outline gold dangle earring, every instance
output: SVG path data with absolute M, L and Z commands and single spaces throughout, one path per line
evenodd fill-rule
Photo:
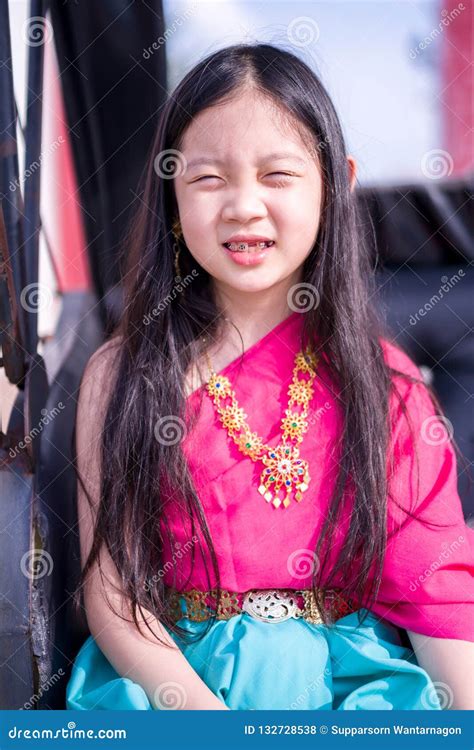
M 178 218 L 174 221 L 172 231 L 174 239 L 174 243 L 173 246 L 175 255 L 174 256 L 174 264 L 176 275 L 176 279 L 178 282 L 181 281 L 181 270 L 179 264 L 179 256 L 181 249 L 179 246 L 179 242 L 183 237 L 181 226 Z

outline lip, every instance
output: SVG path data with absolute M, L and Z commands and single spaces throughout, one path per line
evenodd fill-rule
M 263 262 L 269 253 L 273 251 L 275 244 L 271 245 L 273 246 L 263 248 L 257 251 L 247 252 L 233 252 L 223 245 L 222 246 L 224 251 L 231 260 L 236 264 L 242 266 L 252 266 L 257 265 Z M 270 241 L 268 240 L 259 240 L 262 241 Z

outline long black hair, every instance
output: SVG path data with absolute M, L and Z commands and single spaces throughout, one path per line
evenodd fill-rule
M 163 478 L 185 498 L 182 517 L 188 519 L 190 535 L 200 526 L 213 570 L 218 600 L 222 591 L 217 560 L 201 502 L 197 494 L 182 451 L 181 440 L 156 440 L 156 424 L 166 414 L 179 431 L 185 423 L 185 375 L 203 353 L 202 334 L 210 341 L 219 339 L 223 315 L 214 298 L 211 277 L 195 260 L 180 239 L 181 282 L 176 277 L 172 228 L 178 214 L 172 176 L 180 165 L 180 149 L 186 128 L 201 111 L 237 96 L 246 86 L 268 98 L 312 132 L 314 142 L 307 144 L 320 165 L 324 185 L 320 224 L 316 241 L 303 266 L 303 282 L 318 293 L 319 303 L 305 312 L 300 345 L 314 344 L 315 352 L 324 356 L 338 389 L 344 418 L 339 475 L 315 552 L 319 565 L 314 567 L 312 587 L 325 624 L 331 624 L 320 593 L 342 575 L 341 595 L 370 610 L 379 588 L 387 540 L 386 514 L 388 485 L 386 451 L 389 444 L 389 399 L 395 374 L 413 382 L 423 382 L 387 366 L 379 339 L 386 334 L 373 301 L 377 297 L 368 243 L 362 238 L 356 200 L 350 189 L 346 150 L 342 130 L 331 99 L 315 73 L 294 54 L 269 44 L 237 44 L 215 52 L 195 66 L 177 86 L 163 108 L 142 186 L 141 206 L 126 239 L 127 258 L 124 313 L 110 341 L 116 348 L 115 382 L 106 412 L 101 447 L 101 489 L 92 548 L 81 575 L 79 590 L 105 544 L 118 571 L 137 627 L 137 612 L 150 611 L 169 629 L 184 637 L 185 633 L 175 625 L 162 579 L 155 574 L 163 568 L 163 537 L 159 521 L 163 520 L 171 545 L 174 539 L 167 523 Z M 351 488 L 352 494 L 350 525 L 335 565 L 329 567 L 328 559 Z M 438 413 L 442 411 L 434 395 L 430 393 Z M 194 544 L 190 552 L 194 566 Z

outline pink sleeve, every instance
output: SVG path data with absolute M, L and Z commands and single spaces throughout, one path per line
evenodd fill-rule
M 426 387 L 422 384 L 408 384 L 403 397 L 413 428 L 412 439 L 406 418 L 400 411 L 397 415 L 392 434 L 393 466 L 389 472 L 388 529 L 388 541 L 381 586 L 375 604 L 370 608 L 374 613 L 405 629 L 437 638 L 450 638 L 474 641 L 474 554 L 474 530 L 466 525 L 457 488 L 456 455 L 451 441 L 452 426 L 446 417 L 438 418 Z M 409 360 L 409 367 L 403 369 L 422 378 L 419 369 Z M 415 518 L 411 518 L 398 505 L 411 511 Z M 419 471 L 415 456 L 415 445 L 418 452 Z

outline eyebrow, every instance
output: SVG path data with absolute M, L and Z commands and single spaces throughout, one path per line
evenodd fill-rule
M 259 165 L 270 161 L 286 159 L 291 159 L 302 164 L 306 164 L 305 160 L 295 154 L 287 152 L 275 152 L 262 157 L 259 162 Z M 205 164 L 215 164 L 220 166 L 224 166 L 224 161 L 218 158 L 210 156 L 211 157 L 203 157 L 191 160 L 187 164 L 187 169 Z

